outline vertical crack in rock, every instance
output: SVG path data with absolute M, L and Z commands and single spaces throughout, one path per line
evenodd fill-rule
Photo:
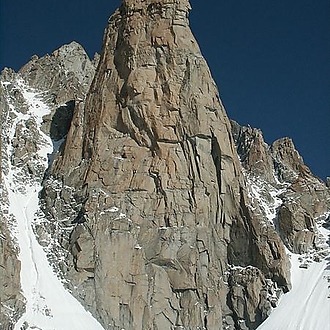
M 212 143 L 211 152 L 212 157 L 216 171 L 216 175 L 219 192 L 220 195 L 221 193 L 221 170 L 221 150 L 218 142 L 216 138 L 213 137 L 212 139 Z

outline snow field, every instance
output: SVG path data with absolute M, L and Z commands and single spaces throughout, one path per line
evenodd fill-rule
M 328 256 L 319 262 L 311 261 L 312 255 L 302 256 L 288 252 L 291 262 L 291 273 L 292 289 L 280 298 L 278 306 L 273 310 L 271 314 L 256 330 L 330 330 L 330 256 L 329 252 L 330 230 L 325 229 L 316 219 L 319 234 L 317 235 L 318 245 L 321 249 L 328 252 Z M 276 228 L 276 213 L 278 208 L 282 202 L 278 196 L 287 188 L 278 184 L 279 188 L 275 188 L 256 177 L 247 177 L 250 198 L 258 203 L 267 222 Z M 326 219 L 330 213 L 320 216 Z M 305 265 L 309 268 L 301 268 L 300 265 Z
M 308 263 L 308 269 L 300 268 L 302 256 L 295 254 L 290 254 L 292 287 L 291 291 L 281 297 L 279 304 L 272 312 L 269 318 L 264 321 L 256 330 L 326 330 L 330 329 L 330 254 L 320 262 L 312 262 Z M 319 225 L 319 230 L 327 242 L 330 238 L 330 231 Z

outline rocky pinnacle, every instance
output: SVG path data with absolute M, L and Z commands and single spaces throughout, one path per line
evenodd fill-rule
M 77 198 L 81 200 L 81 209 L 75 220 L 77 224 L 69 239 L 76 273 L 71 274 L 73 281 L 78 280 L 86 289 L 85 301 L 108 329 L 171 329 L 176 327 L 218 329 L 242 326 L 254 327 L 266 317 L 269 306 L 266 293 L 269 284 L 289 288 L 289 268 L 283 245 L 272 227 L 261 227 L 259 218 L 247 206 L 249 201 L 229 122 L 207 64 L 189 27 L 188 15 L 191 8 L 188 1 L 141 1 L 127 0 L 111 17 L 104 35 L 102 52 L 97 70 L 83 107 L 76 107 L 66 142 L 61 154 L 54 162 L 49 175 L 76 191 Z M 55 207 L 48 198 L 48 208 Z M 45 186 L 45 194 L 53 189 Z M 253 286 L 255 294 L 249 294 Z

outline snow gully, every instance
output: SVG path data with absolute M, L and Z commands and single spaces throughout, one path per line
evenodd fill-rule
M 37 126 L 37 135 L 35 141 L 38 148 L 36 158 L 40 167 L 46 170 L 48 163 L 48 156 L 53 150 L 53 145 L 51 140 L 41 129 L 44 115 L 50 113 L 51 109 L 42 100 L 38 92 L 28 87 L 22 79 L 18 79 L 13 83 L 23 97 L 28 110 L 24 115 L 10 103 L 10 109 L 15 118 L 6 132 L 10 142 L 7 152 L 8 171 L 4 178 L 5 186 L 7 190 L 9 206 L 9 213 L 14 217 L 14 227 L 13 234 L 19 247 L 19 259 L 21 263 L 21 284 L 22 292 L 26 300 L 26 310 L 15 326 L 15 330 L 25 329 L 56 330 L 103 330 L 103 328 L 64 287 L 49 263 L 46 256 L 33 231 L 33 223 L 39 210 L 39 200 L 38 195 L 42 187 L 37 178 L 26 181 L 20 173 L 19 165 L 14 165 L 10 160 L 13 153 L 12 141 L 15 135 L 18 125 L 26 126 L 27 120 L 33 119 Z

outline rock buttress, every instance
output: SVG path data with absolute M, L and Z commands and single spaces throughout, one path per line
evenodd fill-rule
M 72 265 L 68 275 L 81 291 L 77 294 L 99 318 L 107 329 L 170 329 L 181 328 L 232 329 L 255 328 L 267 314 L 266 298 L 267 278 L 285 287 L 289 285 L 287 261 L 283 246 L 274 230 L 260 226 L 260 219 L 247 208 L 248 200 L 229 122 L 207 65 L 190 30 L 188 22 L 189 2 L 184 0 L 142 1 L 127 0 L 111 17 L 104 35 L 103 48 L 96 74 L 87 97 L 85 107 L 76 108 L 66 142 L 61 154 L 54 162 L 45 185 L 44 197 L 56 220 L 63 218 L 64 193 L 70 190 L 80 208 L 72 220 L 75 226 L 66 243 L 71 253 Z M 240 276 L 238 268 L 247 276 L 242 291 L 235 291 L 228 285 Z M 55 178 L 61 183 L 62 191 L 52 192 L 52 185 L 48 183 Z M 229 264 L 240 267 L 232 269 Z M 256 291 L 251 295 L 252 286 Z
M 261 198 L 265 200 L 269 199 L 269 193 L 272 188 L 279 192 L 278 197 L 281 201 L 277 208 L 276 225 L 277 229 L 284 243 L 291 252 L 303 254 L 312 248 L 319 249 L 317 246 L 318 242 L 317 238 L 318 234 L 317 223 L 323 215 L 330 211 L 330 199 L 329 190 L 325 183 L 313 174 L 309 168 L 305 165 L 302 158 L 294 146 L 293 141 L 289 138 L 281 138 L 269 146 L 265 143 L 261 131 L 257 129 L 241 126 L 232 120 L 232 130 L 240 159 L 244 168 L 247 179 L 256 178 L 263 183 L 264 187 L 268 185 L 268 189 L 260 189 L 259 194 Z

